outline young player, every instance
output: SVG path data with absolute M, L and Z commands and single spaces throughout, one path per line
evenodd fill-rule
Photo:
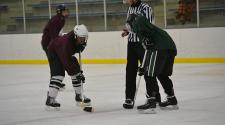
M 46 102 L 46 106 L 52 108 L 59 108 L 60 104 L 55 100 L 57 96 L 59 90 L 61 86 L 63 80 L 65 76 L 65 71 L 71 76 L 72 82 L 75 92 L 75 100 L 79 103 L 83 102 L 86 106 L 87 105 L 92 101 L 88 98 L 84 98 L 84 101 L 82 102 L 82 92 L 81 94 L 82 89 L 82 85 L 80 84 L 84 83 L 85 79 L 84 74 L 83 76 L 83 71 L 81 71 L 80 66 L 77 60 L 73 55 L 76 53 L 82 52 L 85 48 L 87 43 L 88 35 L 88 31 L 85 25 L 78 25 L 74 27 L 73 31 L 72 31 L 67 34 L 57 38 L 52 41 L 51 42 L 48 47 L 48 53 L 49 63 L 51 70 L 51 76 L 52 76 L 50 80 L 49 89 Z
M 62 4 L 62 5 L 57 6 L 56 8 L 56 12 L 57 14 L 50 19 L 44 29 L 43 32 L 41 43 L 43 49 L 46 54 L 46 55 L 48 59 L 49 62 L 49 60 L 47 48 L 50 42 L 51 41 L 59 36 L 62 36 L 62 30 L 64 26 L 66 17 L 68 17 L 69 13 L 68 8 L 66 8 L 66 6 Z M 60 86 L 60 90 L 64 90 L 63 89 L 65 86 L 66 85 L 62 83 Z M 51 68 L 50 66 L 50 70 L 52 70 Z
M 156 96 L 158 93 L 157 79 L 159 80 L 163 87 L 165 92 L 167 95 L 167 100 L 161 103 L 159 107 L 166 108 L 170 106 L 171 106 L 176 109 L 178 108 L 177 105 L 177 100 L 174 93 L 173 85 L 172 80 L 168 77 L 172 75 L 174 60 L 175 56 L 177 55 L 177 51 L 176 46 L 174 42 L 167 32 L 159 28 L 152 24 L 143 16 L 131 15 L 128 20 L 127 22 L 127 26 L 130 31 L 131 32 L 135 32 L 140 39 L 140 40 L 142 44 L 145 49 L 146 57 L 142 62 L 144 67 L 140 67 L 139 72 L 139 74 L 143 74 L 147 75 L 150 80 L 150 85 L 151 83 L 153 87 L 147 88 L 147 100 L 145 104 L 137 107 L 137 109 L 141 111 L 148 112 L 148 111 L 153 112 L 156 107 Z
M 138 62 L 140 61 L 141 63 L 145 51 L 141 44 L 139 39 L 136 34 L 137 33 L 130 32 L 125 28 L 122 33 L 122 37 L 124 37 L 128 35 L 127 56 L 126 75 L 126 82 L 125 97 L 125 101 L 123 105 L 124 108 L 127 109 L 132 109 L 134 106 L 134 98 L 136 90 L 136 79 L 138 67 Z M 128 4 L 129 6 L 127 14 L 127 18 L 128 17 L 132 14 L 139 14 L 147 18 L 148 22 L 152 22 L 153 19 L 152 14 L 152 9 L 148 4 L 144 3 L 143 4 L 141 0 L 124 0 L 123 2 Z M 157 96 L 157 102 L 161 103 L 161 98 L 159 93 Z M 146 76 L 145 79 L 146 85 L 150 85 L 149 82 L 150 82 L 148 78 Z M 149 87 L 151 86 L 147 86 L 147 88 Z

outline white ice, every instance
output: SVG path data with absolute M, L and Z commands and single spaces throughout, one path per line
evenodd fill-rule
M 122 103 L 124 102 L 125 76 L 125 65 L 85 65 L 83 66 L 86 77 L 85 90 L 86 95 L 92 99 L 92 104 L 95 109 L 95 112 L 89 113 L 83 111 L 75 105 L 74 96 L 74 91 L 69 76 L 66 76 L 64 83 L 66 83 L 66 89 L 64 92 L 60 92 L 57 99 L 61 104 L 62 106 L 60 111 L 44 111 L 45 103 L 49 80 L 49 70 L 48 65 L 0 65 L 0 125 L 225 125 L 225 64 L 175 64 L 172 78 L 176 95 L 178 99 L 179 106 L 179 110 L 167 111 L 161 110 L 157 108 L 157 114 L 139 114 L 135 108 L 131 110 L 126 110 L 122 108 Z M 137 98 L 136 105 L 142 105 L 145 101 L 145 84 L 142 79 Z M 163 94 L 161 98 L 165 98 L 163 91 L 160 85 L 160 92 Z

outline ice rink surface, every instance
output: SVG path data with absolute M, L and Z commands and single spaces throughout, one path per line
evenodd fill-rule
M 48 65 L 0 65 L 0 125 L 225 125 L 225 64 L 175 64 L 173 77 L 171 77 L 174 83 L 175 92 L 179 103 L 179 110 L 168 111 L 162 110 L 157 107 L 157 114 L 139 114 L 135 108 L 131 110 L 126 110 L 122 108 L 122 103 L 124 102 L 125 76 L 125 65 L 84 65 L 83 68 L 86 76 L 85 91 L 86 95 L 92 99 L 92 104 L 95 108 L 95 113 L 88 113 L 83 111 L 75 105 L 74 96 L 74 91 L 71 82 L 70 77 L 66 76 L 64 83 L 66 83 L 66 90 L 59 93 L 57 101 L 61 103 L 61 111 L 44 111 L 49 78 L 49 70 Z M 142 105 L 145 101 L 145 84 L 142 79 L 137 98 L 136 105 Z M 162 100 L 165 96 L 160 85 L 160 91 L 162 94 Z

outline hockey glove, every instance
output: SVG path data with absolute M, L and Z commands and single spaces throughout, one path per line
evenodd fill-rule
M 83 75 L 83 71 L 80 71 L 77 75 L 76 73 L 76 77 L 79 82 L 85 83 L 85 76 Z
M 85 83 L 85 76 L 83 75 L 83 71 L 80 71 L 80 72 L 72 76 L 71 77 L 72 81 L 78 83 L 82 83 L 80 82 Z
M 139 67 L 138 70 L 138 75 L 141 76 L 145 75 L 146 73 L 146 72 L 145 68 L 143 68 Z

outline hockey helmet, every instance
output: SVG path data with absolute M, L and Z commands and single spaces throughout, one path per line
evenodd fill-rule
M 79 25 L 76 25 L 73 30 L 75 35 L 79 37 L 85 37 L 86 41 L 88 38 L 88 31 L 85 25 L 83 24 Z
M 64 5 L 66 4 L 61 4 L 57 6 L 56 9 L 57 14 L 58 13 L 63 13 L 61 12 L 69 9 Z

